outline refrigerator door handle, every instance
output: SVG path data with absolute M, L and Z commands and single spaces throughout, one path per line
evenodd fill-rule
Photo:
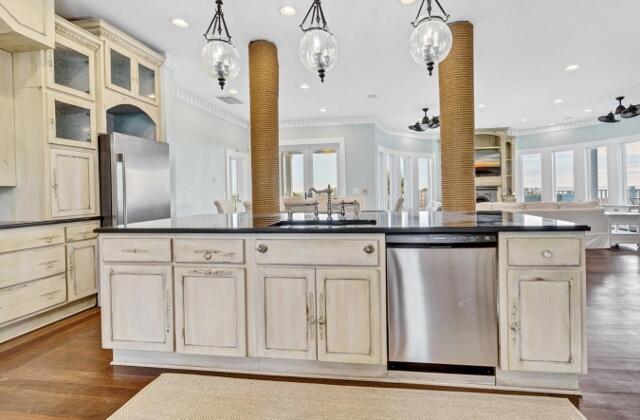
M 124 153 L 118 153 L 116 157 L 117 162 L 122 164 L 120 165 L 121 169 L 122 189 L 122 196 L 123 216 L 123 220 L 125 227 L 128 223 L 127 206 L 127 194 L 126 171 L 126 159 Z

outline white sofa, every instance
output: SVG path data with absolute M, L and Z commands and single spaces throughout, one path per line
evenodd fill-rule
M 544 202 L 514 203 L 503 202 L 499 203 L 477 203 L 477 211 L 505 211 L 522 213 L 580 224 L 591 226 L 591 231 L 586 233 L 586 246 L 590 249 L 608 248 L 612 245 L 609 222 L 609 219 L 603 208 L 600 208 L 597 202 L 584 202 L 566 203 Z

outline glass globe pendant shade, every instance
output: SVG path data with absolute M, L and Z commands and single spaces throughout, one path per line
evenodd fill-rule
M 217 78 L 222 90 L 227 82 L 234 79 L 238 76 L 240 69 L 240 54 L 232 43 L 222 40 L 215 39 L 208 42 L 202 50 L 201 59 L 203 66 L 210 76 Z
M 335 64 L 337 60 L 337 42 L 334 36 L 326 30 L 322 29 L 311 29 L 306 31 L 300 43 L 299 50 L 300 59 L 305 67 L 309 70 L 318 73 L 322 82 L 324 82 L 326 71 L 330 70 Z
M 453 36 L 451 30 L 445 22 L 437 18 L 431 18 L 423 21 L 416 26 L 410 38 L 410 53 L 415 62 L 421 65 L 426 65 L 430 75 L 432 75 L 434 65 L 443 61 L 448 55 L 452 46 Z

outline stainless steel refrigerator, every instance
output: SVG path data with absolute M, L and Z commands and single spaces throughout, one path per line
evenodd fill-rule
M 117 133 L 107 135 L 100 135 L 99 142 L 100 178 L 102 222 L 103 226 L 115 226 L 167 218 L 171 217 L 170 190 L 170 169 L 169 148 L 168 144 Z

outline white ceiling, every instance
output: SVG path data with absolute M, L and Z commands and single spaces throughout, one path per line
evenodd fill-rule
M 282 121 L 362 116 L 374 117 L 387 127 L 402 131 L 420 115 L 422 106 L 438 109 L 437 71 L 432 78 L 409 57 L 408 41 L 420 0 L 408 7 L 397 0 L 324 0 L 323 5 L 330 28 L 338 39 L 339 57 L 337 65 L 328 75 L 324 85 L 300 63 L 297 53 L 301 32 L 298 27 L 312 0 L 227 0 L 224 9 L 229 28 L 242 57 L 241 76 L 227 86 L 238 90 L 238 96 L 246 104 L 229 106 L 214 98 L 221 93 L 217 81 L 207 76 L 200 66 L 199 55 L 204 42 L 202 35 L 213 15 L 213 0 L 56 0 L 56 11 L 64 17 L 101 17 L 155 48 L 168 53 L 174 60 L 177 83 L 226 111 L 245 120 L 249 119 L 247 45 L 253 39 L 265 39 L 275 42 L 279 49 L 280 71 L 280 117 Z M 518 130 L 598 117 L 615 107 L 614 96 L 625 95 L 634 103 L 640 103 L 640 35 L 637 29 L 640 6 L 639 0 L 604 1 L 600 0 L 442 0 L 453 20 L 470 20 L 475 27 L 476 104 L 486 105 L 476 111 L 477 127 L 510 127 Z M 175 28 L 170 22 L 173 17 L 185 18 L 191 25 L 188 29 Z M 293 5 L 299 13 L 291 18 L 279 14 L 282 5 Z M 580 64 L 580 70 L 573 72 L 564 71 L 569 64 Z M 303 82 L 312 86 L 305 92 L 298 87 Z M 378 99 L 367 99 L 368 94 L 378 94 Z M 564 99 L 562 104 L 553 104 L 556 98 Z M 329 112 L 319 113 L 320 108 L 327 108 Z M 590 115 L 584 109 L 594 109 Z

